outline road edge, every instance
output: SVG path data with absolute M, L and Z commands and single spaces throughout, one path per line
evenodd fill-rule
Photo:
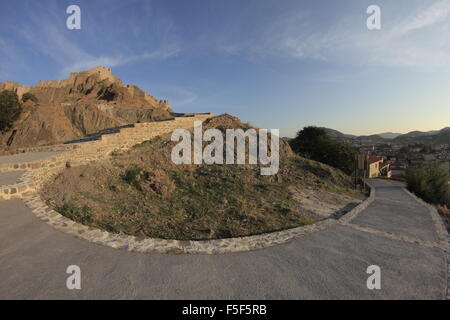
M 446 291 L 444 295 L 448 301 L 450 298 L 450 236 L 447 231 L 444 223 L 436 208 L 411 192 L 405 187 L 402 187 L 403 191 L 405 192 L 418 202 L 428 208 L 428 211 L 431 217 L 435 227 L 436 232 L 437 232 L 439 240 L 442 244 L 442 248 L 444 252 L 444 257 L 446 261 L 447 273 L 447 286 Z
M 372 203 L 375 197 L 375 189 L 371 187 L 371 192 L 369 197 L 338 220 L 331 217 L 320 221 L 313 224 L 280 231 L 250 236 L 233 238 L 209 240 L 190 241 L 147 238 L 143 240 L 139 240 L 133 236 L 112 233 L 83 225 L 67 218 L 51 208 L 43 201 L 38 194 L 23 199 L 24 202 L 38 218 L 60 231 L 94 243 L 114 248 L 143 253 L 196 254 L 219 254 L 250 251 L 274 246 L 286 243 L 294 239 L 313 233 L 324 230 L 331 226 L 341 223 L 346 223 L 352 220 Z

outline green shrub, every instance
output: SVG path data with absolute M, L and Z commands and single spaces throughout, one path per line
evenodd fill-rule
M 77 222 L 82 223 L 91 223 L 93 219 L 92 214 L 91 208 L 87 206 L 86 205 L 80 208 L 76 206 L 71 203 L 65 203 L 61 206 L 56 208 L 56 211 L 65 216 Z
M 138 189 L 140 189 L 140 183 L 139 178 L 142 170 L 140 167 L 136 166 L 129 167 L 131 168 L 126 169 L 125 173 L 121 176 L 122 180 Z
M 325 129 L 313 126 L 309 126 L 298 132 L 296 137 L 288 142 L 289 143 L 294 152 L 295 152 L 306 158 L 321 162 L 342 170 L 343 171 L 348 174 L 352 173 L 354 169 L 355 156 L 357 152 L 354 148 L 347 144 L 335 140 L 326 133 Z
M 22 102 L 24 103 L 29 100 L 30 100 L 36 103 L 38 102 L 38 100 L 36 96 L 30 92 L 26 92 L 28 93 L 23 94 L 22 98 Z
M 5 91 L 0 92 L 0 131 L 5 131 L 11 127 L 14 121 L 18 119 L 22 111 L 22 108 L 17 96 L 13 91 L 3 90 Z
M 448 183 L 449 177 L 448 168 L 442 167 L 435 163 L 428 163 L 418 167 L 409 167 L 406 172 L 406 182 L 409 190 L 426 201 L 433 204 L 450 206 L 450 188 Z

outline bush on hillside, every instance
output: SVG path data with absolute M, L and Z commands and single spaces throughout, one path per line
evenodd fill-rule
M 5 91 L 0 92 L 0 131 L 4 131 L 10 128 L 14 121 L 18 119 L 21 113 L 22 109 L 21 105 L 17 96 L 13 91 L 3 90 Z
M 38 100 L 36 96 L 30 92 L 26 92 L 28 93 L 23 94 L 22 98 L 22 102 L 24 102 L 24 103 L 29 100 L 30 100 L 36 103 L 38 102 Z
M 339 169 L 350 175 L 354 170 L 355 156 L 357 152 L 354 148 L 347 144 L 335 140 L 326 133 L 325 129 L 313 126 L 309 126 L 298 132 L 296 137 L 288 142 L 293 150 L 293 151 L 304 157 L 327 164 Z
M 448 168 L 442 167 L 435 163 L 429 163 L 418 167 L 409 167 L 406 172 L 406 181 L 408 189 L 427 202 L 438 205 L 446 206 L 450 206 L 450 188 L 448 183 L 449 177 Z

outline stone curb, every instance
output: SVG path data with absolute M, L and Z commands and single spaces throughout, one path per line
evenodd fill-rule
M 174 126 L 191 127 L 194 120 L 204 120 L 214 114 L 204 114 L 193 118 L 179 119 L 175 121 L 161 124 L 153 123 L 136 123 L 134 130 L 121 129 L 121 133 L 102 136 L 101 140 L 87 143 L 74 153 L 64 153 L 42 161 L 26 175 L 24 180 L 33 190 L 25 196 L 24 201 L 34 214 L 57 229 L 92 242 L 115 248 L 123 248 L 131 251 L 142 252 L 207 254 L 217 254 L 231 252 L 240 252 L 269 247 L 287 242 L 297 237 L 323 230 L 342 221 L 347 222 L 352 220 L 374 200 L 375 190 L 371 187 L 371 196 L 338 220 L 330 218 L 318 222 L 314 224 L 282 231 L 245 237 L 224 239 L 197 241 L 187 241 L 156 239 L 151 239 L 138 240 L 134 237 L 120 234 L 111 234 L 105 231 L 88 227 L 73 221 L 61 215 L 46 205 L 37 193 L 45 182 L 66 167 L 75 166 L 108 157 L 113 150 L 126 149 L 132 145 L 144 141 L 149 138 L 148 130 L 151 130 L 150 138 L 159 134 L 170 132 Z M 159 133 L 154 131 L 156 126 L 161 126 Z M 130 134 L 132 134 L 127 141 L 122 140 Z
M 375 193 L 375 188 L 369 184 L 366 184 L 369 186 L 370 190 L 370 194 L 368 198 L 359 205 L 343 216 L 338 221 L 342 224 L 347 224 L 349 223 L 356 218 L 358 214 L 367 208 L 375 199 L 376 191 Z
M 75 144 L 56 144 L 54 145 L 37 147 L 21 148 L 10 150 L 1 151 L 0 156 L 16 155 L 18 154 L 34 152 L 58 152 L 71 151 L 77 149 L 79 146 Z
M 14 184 L 0 186 L 0 201 L 3 201 L 16 199 L 20 199 L 31 196 L 35 193 L 35 186 L 32 180 L 32 176 L 30 171 L 26 172 L 17 180 L 18 182 Z
M 89 241 L 95 243 L 114 248 L 143 253 L 199 254 L 218 254 L 249 251 L 270 247 L 285 243 L 295 238 L 301 237 L 318 231 L 322 231 L 331 226 L 338 224 L 345 216 L 344 220 L 349 221 L 368 206 L 374 199 L 374 188 L 371 187 L 371 196 L 338 220 L 331 218 L 320 221 L 314 224 L 281 231 L 244 237 L 210 240 L 187 241 L 179 240 L 170 240 L 149 238 L 142 240 L 137 240 L 136 237 L 120 234 L 115 234 L 83 225 L 68 219 L 46 205 L 41 199 L 39 195 L 24 199 L 25 204 L 29 207 L 36 216 L 55 228 L 61 231 Z
M 445 294 L 447 300 L 450 300 L 450 237 L 447 231 L 444 223 L 436 208 L 423 200 L 405 188 L 402 189 L 419 203 L 425 206 L 429 209 L 428 211 L 434 223 L 437 234 L 442 245 L 447 266 L 447 286 Z
M 70 152 L 62 153 L 58 155 L 55 155 L 44 160 L 33 162 L 10 163 L 0 165 L 0 173 L 6 172 L 21 171 L 25 170 L 30 171 L 36 170 L 44 168 L 52 168 L 58 166 L 62 166 L 63 162 L 57 160 L 63 159 L 65 155 Z

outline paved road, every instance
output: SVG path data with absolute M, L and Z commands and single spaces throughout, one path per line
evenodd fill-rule
M 35 162 L 43 160 L 59 154 L 64 153 L 64 151 L 57 151 L 55 152 L 37 152 L 23 153 L 14 155 L 6 156 L 0 156 L 0 165 L 5 164 L 19 163 L 30 162 Z
M 83 299 L 94 298 L 117 299 L 278 299 L 443 299 L 446 288 L 446 262 L 442 249 L 426 247 L 416 243 L 405 242 L 376 234 L 376 230 L 407 235 L 429 241 L 436 240 L 432 222 L 424 206 L 420 205 L 399 187 L 384 181 L 374 181 L 378 197 L 354 222 L 372 231 L 359 231 L 355 226 L 337 225 L 324 231 L 314 233 L 279 246 L 250 252 L 216 255 L 174 255 L 133 253 L 92 244 L 57 231 L 39 220 L 18 200 L 0 202 L 0 298 L 41 299 L 55 298 L 62 299 Z M 70 265 L 79 265 L 82 271 L 82 290 L 74 291 L 66 290 L 66 268 Z M 380 266 L 382 274 L 382 290 L 371 291 L 366 288 L 367 267 L 374 264 Z
M 0 173 L 0 187 L 6 185 L 14 184 L 18 182 L 18 179 L 26 172 L 24 171 L 12 171 L 14 172 L 10 172 Z

